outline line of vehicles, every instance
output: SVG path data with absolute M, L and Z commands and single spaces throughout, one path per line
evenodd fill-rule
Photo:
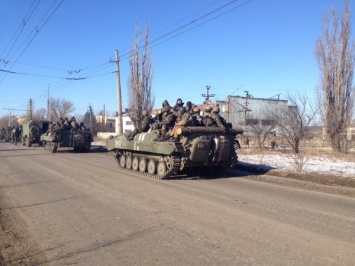
M 185 173 L 188 171 L 218 172 L 230 169 L 235 168 L 238 156 L 235 150 L 241 147 L 235 136 L 244 132 L 241 128 L 231 128 L 224 130 L 217 127 L 180 127 L 177 131 L 179 135 L 179 141 L 175 142 L 160 142 L 154 141 L 159 134 L 159 130 L 151 129 L 149 131 L 136 134 L 132 140 L 128 140 L 126 136 L 122 134 L 112 137 L 106 141 L 106 146 L 108 151 L 113 153 L 115 159 L 120 169 L 159 179 L 168 179 L 177 174 Z M 71 147 L 76 151 L 90 151 L 93 138 L 92 133 L 88 130 L 73 129 L 67 130 L 62 130 L 52 133 L 49 129 L 49 121 L 35 121 L 31 120 L 23 124 L 21 136 L 19 141 L 25 146 L 30 147 L 34 144 L 38 144 L 42 146 L 53 153 L 60 147 Z
M 3 137 L 6 142 L 11 142 L 15 144 L 22 143 L 23 146 L 30 147 L 34 144 L 37 144 L 54 153 L 57 151 L 58 147 L 72 147 L 76 151 L 90 151 L 93 138 L 92 133 L 88 130 L 73 129 L 67 130 L 62 129 L 55 132 L 50 132 L 50 122 L 43 120 L 37 121 L 33 120 L 29 120 L 23 124 L 21 128 L 17 127 L 13 128 L 5 133 Z

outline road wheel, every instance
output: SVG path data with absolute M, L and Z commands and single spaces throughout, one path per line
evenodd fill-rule
M 137 157 L 134 157 L 132 161 L 132 168 L 134 171 L 138 171 L 139 167 L 139 161 Z
M 91 142 L 89 142 L 86 144 L 85 151 L 88 152 L 89 152 L 91 148 Z
M 158 163 L 157 172 L 158 176 L 162 178 L 164 177 L 167 171 L 167 166 L 165 161 L 162 161 Z
M 154 159 L 150 159 L 148 163 L 147 168 L 148 173 L 154 175 L 156 171 L 156 163 Z
M 145 158 L 141 158 L 139 164 L 139 171 L 143 173 L 146 172 L 147 164 L 147 160 Z
M 131 169 L 132 167 L 132 157 L 131 156 L 127 156 L 126 161 L 126 167 L 127 169 Z
M 29 137 L 25 137 L 25 146 L 27 147 L 31 147 L 31 142 Z
M 123 169 L 126 165 L 126 156 L 125 155 L 121 155 L 119 159 L 119 164 Z
M 56 153 L 58 147 L 58 143 L 54 142 L 51 142 L 50 145 L 50 149 L 52 153 Z

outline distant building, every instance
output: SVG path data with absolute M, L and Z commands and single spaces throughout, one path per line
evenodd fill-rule
M 248 120 L 255 119 L 265 123 L 269 120 L 268 113 L 267 111 L 277 106 L 282 107 L 288 107 L 288 100 L 283 100 L 268 98 L 255 98 L 248 93 L 248 97 L 236 96 L 228 96 L 227 101 L 217 101 L 220 107 L 220 114 L 229 122 L 236 126 L 239 126 L 248 124 Z

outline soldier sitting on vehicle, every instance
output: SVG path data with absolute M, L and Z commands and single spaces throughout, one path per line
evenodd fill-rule
M 211 113 L 213 108 L 209 105 L 205 107 L 203 114 L 202 121 L 202 125 L 207 126 L 209 127 L 214 125 L 215 124 Z
M 87 130 L 87 129 L 82 121 L 79 126 L 80 130 Z
M 170 112 L 170 108 L 167 106 L 162 109 L 162 120 L 161 122 L 157 122 L 155 123 L 155 127 L 158 129 L 160 129 L 160 131 L 157 137 L 154 141 L 164 141 L 169 139 L 170 137 L 170 135 L 166 133 L 168 133 L 174 125 L 176 120 L 176 116 Z
M 144 132 L 148 132 L 149 128 L 150 130 L 150 125 L 154 123 L 154 119 L 148 114 L 148 111 L 144 110 L 142 113 L 142 123 L 140 127 L 141 128 L 135 128 L 131 134 L 127 136 L 127 140 L 133 140 L 135 135 L 138 133 Z
M 70 125 L 71 123 L 71 130 L 78 130 L 79 129 L 79 125 L 76 121 L 75 117 L 72 117 L 71 120 Z
M 187 112 L 185 107 L 183 107 L 178 110 L 178 117 L 175 123 L 175 125 L 170 134 L 171 138 L 170 137 L 169 141 L 177 142 L 179 140 L 178 138 L 177 129 L 181 127 L 187 126 L 191 126 L 192 124 L 191 116 L 189 112 Z
M 68 118 L 67 117 L 64 119 L 64 123 L 63 128 L 65 130 L 70 130 L 71 128 L 71 124 Z
M 176 101 L 176 103 L 174 107 L 172 108 L 171 112 L 177 117 L 179 116 L 178 111 L 182 108 L 184 104 L 181 98 L 178 98 Z
M 202 118 L 200 114 L 200 108 L 199 108 L 196 106 L 192 109 L 191 114 L 192 126 L 201 126 L 202 124 Z
M 222 116 L 219 115 L 220 110 L 218 105 L 212 109 L 211 117 L 216 125 L 220 128 L 224 130 L 225 130 L 230 127 Z

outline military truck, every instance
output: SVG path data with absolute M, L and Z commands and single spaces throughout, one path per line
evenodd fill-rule
M 73 128 L 68 130 L 62 129 L 55 130 L 54 132 L 49 132 L 41 135 L 40 139 L 43 143 L 44 149 L 48 150 L 54 153 L 57 151 L 58 147 L 72 147 L 76 151 L 90 151 L 91 147 L 91 142 L 93 141 L 93 137 L 91 131 L 85 130 L 75 129 Z
M 42 145 L 42 140 L 41 142 L 40 136 L 48 131 L 50 122 L 45 120 L 37 120 L 39 121 L 33 120 L 29 120 L 22 125 L 22 136 L 21 138 L 23 146 L 31 147 L 33 143 L 34 144 L 37 144 Z
M 216 127 L 181 127 L 176 130 L 180 140 L 176 142 L 165 141 L 161 142 L 155 141 L 159 133 L 159 130 L 151 130 L 146 133 L 140 133 L 134 136 L 134 140 L 129 140 L 123 135 L 119 135 L 107 140 L 106 144 L 108 151 L 114 151 L 114 156 L 120 168 L 127 171 L 132 171 L 140 174 L 159 179 L 167 179 L 178 173 L 183 173 L 187 170 L 218 171 L 234 168 L 237 162 L 236 148 L 240 147 L 239 143 L 236 139 L 236 134 L 243 134 L 243 129 L 239 128 L 235 129 L 230 128 L 224 129 Z

